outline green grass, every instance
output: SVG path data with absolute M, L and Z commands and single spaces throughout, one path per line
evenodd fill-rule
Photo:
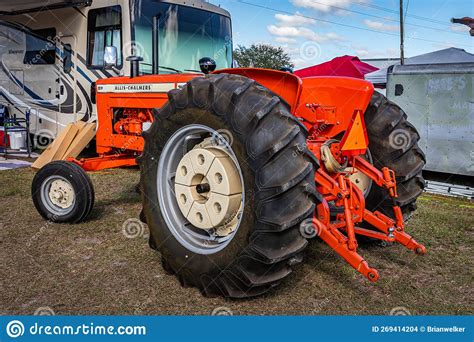
M 96 189 L 96 205 L 88 222 L 74 226 L 45 223 L 35 210 L 30 198 L 30 185 L 34 172 L 24 169 L 0 172 L 0 285 L 0 314 L 32 314 L 38 307 L 49 307 L 59 314 L 209 314 L 217 307 L 227 307 L 235 314 L 273 315 L 292 314 L 301 315 L 350 314 L 354 315 L 387 314 L 395 307 L 404 307 L 414 314 L 473 314 L 473 268 L 474 205 L 471 201 L 425 194 L 419 201 L 419 209 L 406 228 L 417 240 L 423 242 L 428 250 L 427 255 L 421 257 L 397 245 L 385 248 L 377 244 L 361 246 L 359 251 L 371 265 L 380 271 L 380 281 L 372 285 L 356 272 L 321 241 L 313 241 L 307 250 L 305 262 L 297 267 L 287 281 L 270 294 L 251 300 L 233 301 L 220 298 L 203 298 L 197 289 L 181 287 L 175 277 L 166 274 L 161 267 L 159 254 L 148 248 L 146 232 L 140 238 L 128 239 L 122 233 L 122 225 L 128 218 L 136 218 L 140 210 L 140 200 L 134 189 L 139 177 L 137 170 L 112 170 L 93 174 L 92 178 Z

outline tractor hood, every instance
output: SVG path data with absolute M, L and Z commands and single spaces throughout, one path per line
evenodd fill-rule
M 28 0 L 2 0 L 0 3 L 0 14 L 5 15 L 16 15 L 25 13 L 56 9 L 60 8 L 69 7 L 74 7 L 87 6 L 91 4 L 92 0 L 50 0 L 46 1 Z

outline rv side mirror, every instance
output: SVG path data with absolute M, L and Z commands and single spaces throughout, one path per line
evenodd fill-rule
M 112 68 L 117 66 L 118 55 L 117 48 L 114 46 L 107 46 L 105 47 L 104 56 L 104 67 L 108 69 Z

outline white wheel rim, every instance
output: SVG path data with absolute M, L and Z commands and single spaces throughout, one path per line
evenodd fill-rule
M 74 191 L 70 183 L 60 179 L 54 180 L 51 184 L 49 192 L 49 197 L 52 203 L 57 206 L 63 209 L 67 209 L 67 208 L 71 207 L 75 197 Z
M 239 170 L 228 152 L 224 149 L 214 146 L 209 138 L 185 154 L 177 167 L 175 181 L 175 194 L 177 202 L 182 214 L 191 224 L 200 229 L 208 230 L 215 229 L 219 236 L 225 236 L 233 232 L 237 224 L 232 222 L 241 208 L 242 202 L 242 187 Z
M 76 200 L 76 195 L 72 185 L 66 178 L 59 176 L 50 176 L 42 183 L 40 191 L 42 203 L 47 209 L 50 212 L 54 215 L 63 216 L 69 214 L 73 210 Z
M 231 241 L 240 226 L 244 204 L 244 184 L 241 170 L 234 152 L 224 136 L 209 127 L 195 124 L 183 127 L 173 134 L 164 146 L 157 170 L 157 181 L 158 199 L 163 217 L 170 231 L 183 246 L 192 251 L 201 254 L 211 254 L 221 250 Z M 196 187 L 203 185 L 209 185 L 209 190 L 200 193 Z

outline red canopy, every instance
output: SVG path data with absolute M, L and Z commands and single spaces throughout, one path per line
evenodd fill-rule
M 361 61 L 357 56 L 345 56 L 337 57 L 330 61 L 317 65 L 296 71 L 293 73 L 302 78 L 316 76 L 343 76 L 364 79 L 364 75 L 379 69 Z

